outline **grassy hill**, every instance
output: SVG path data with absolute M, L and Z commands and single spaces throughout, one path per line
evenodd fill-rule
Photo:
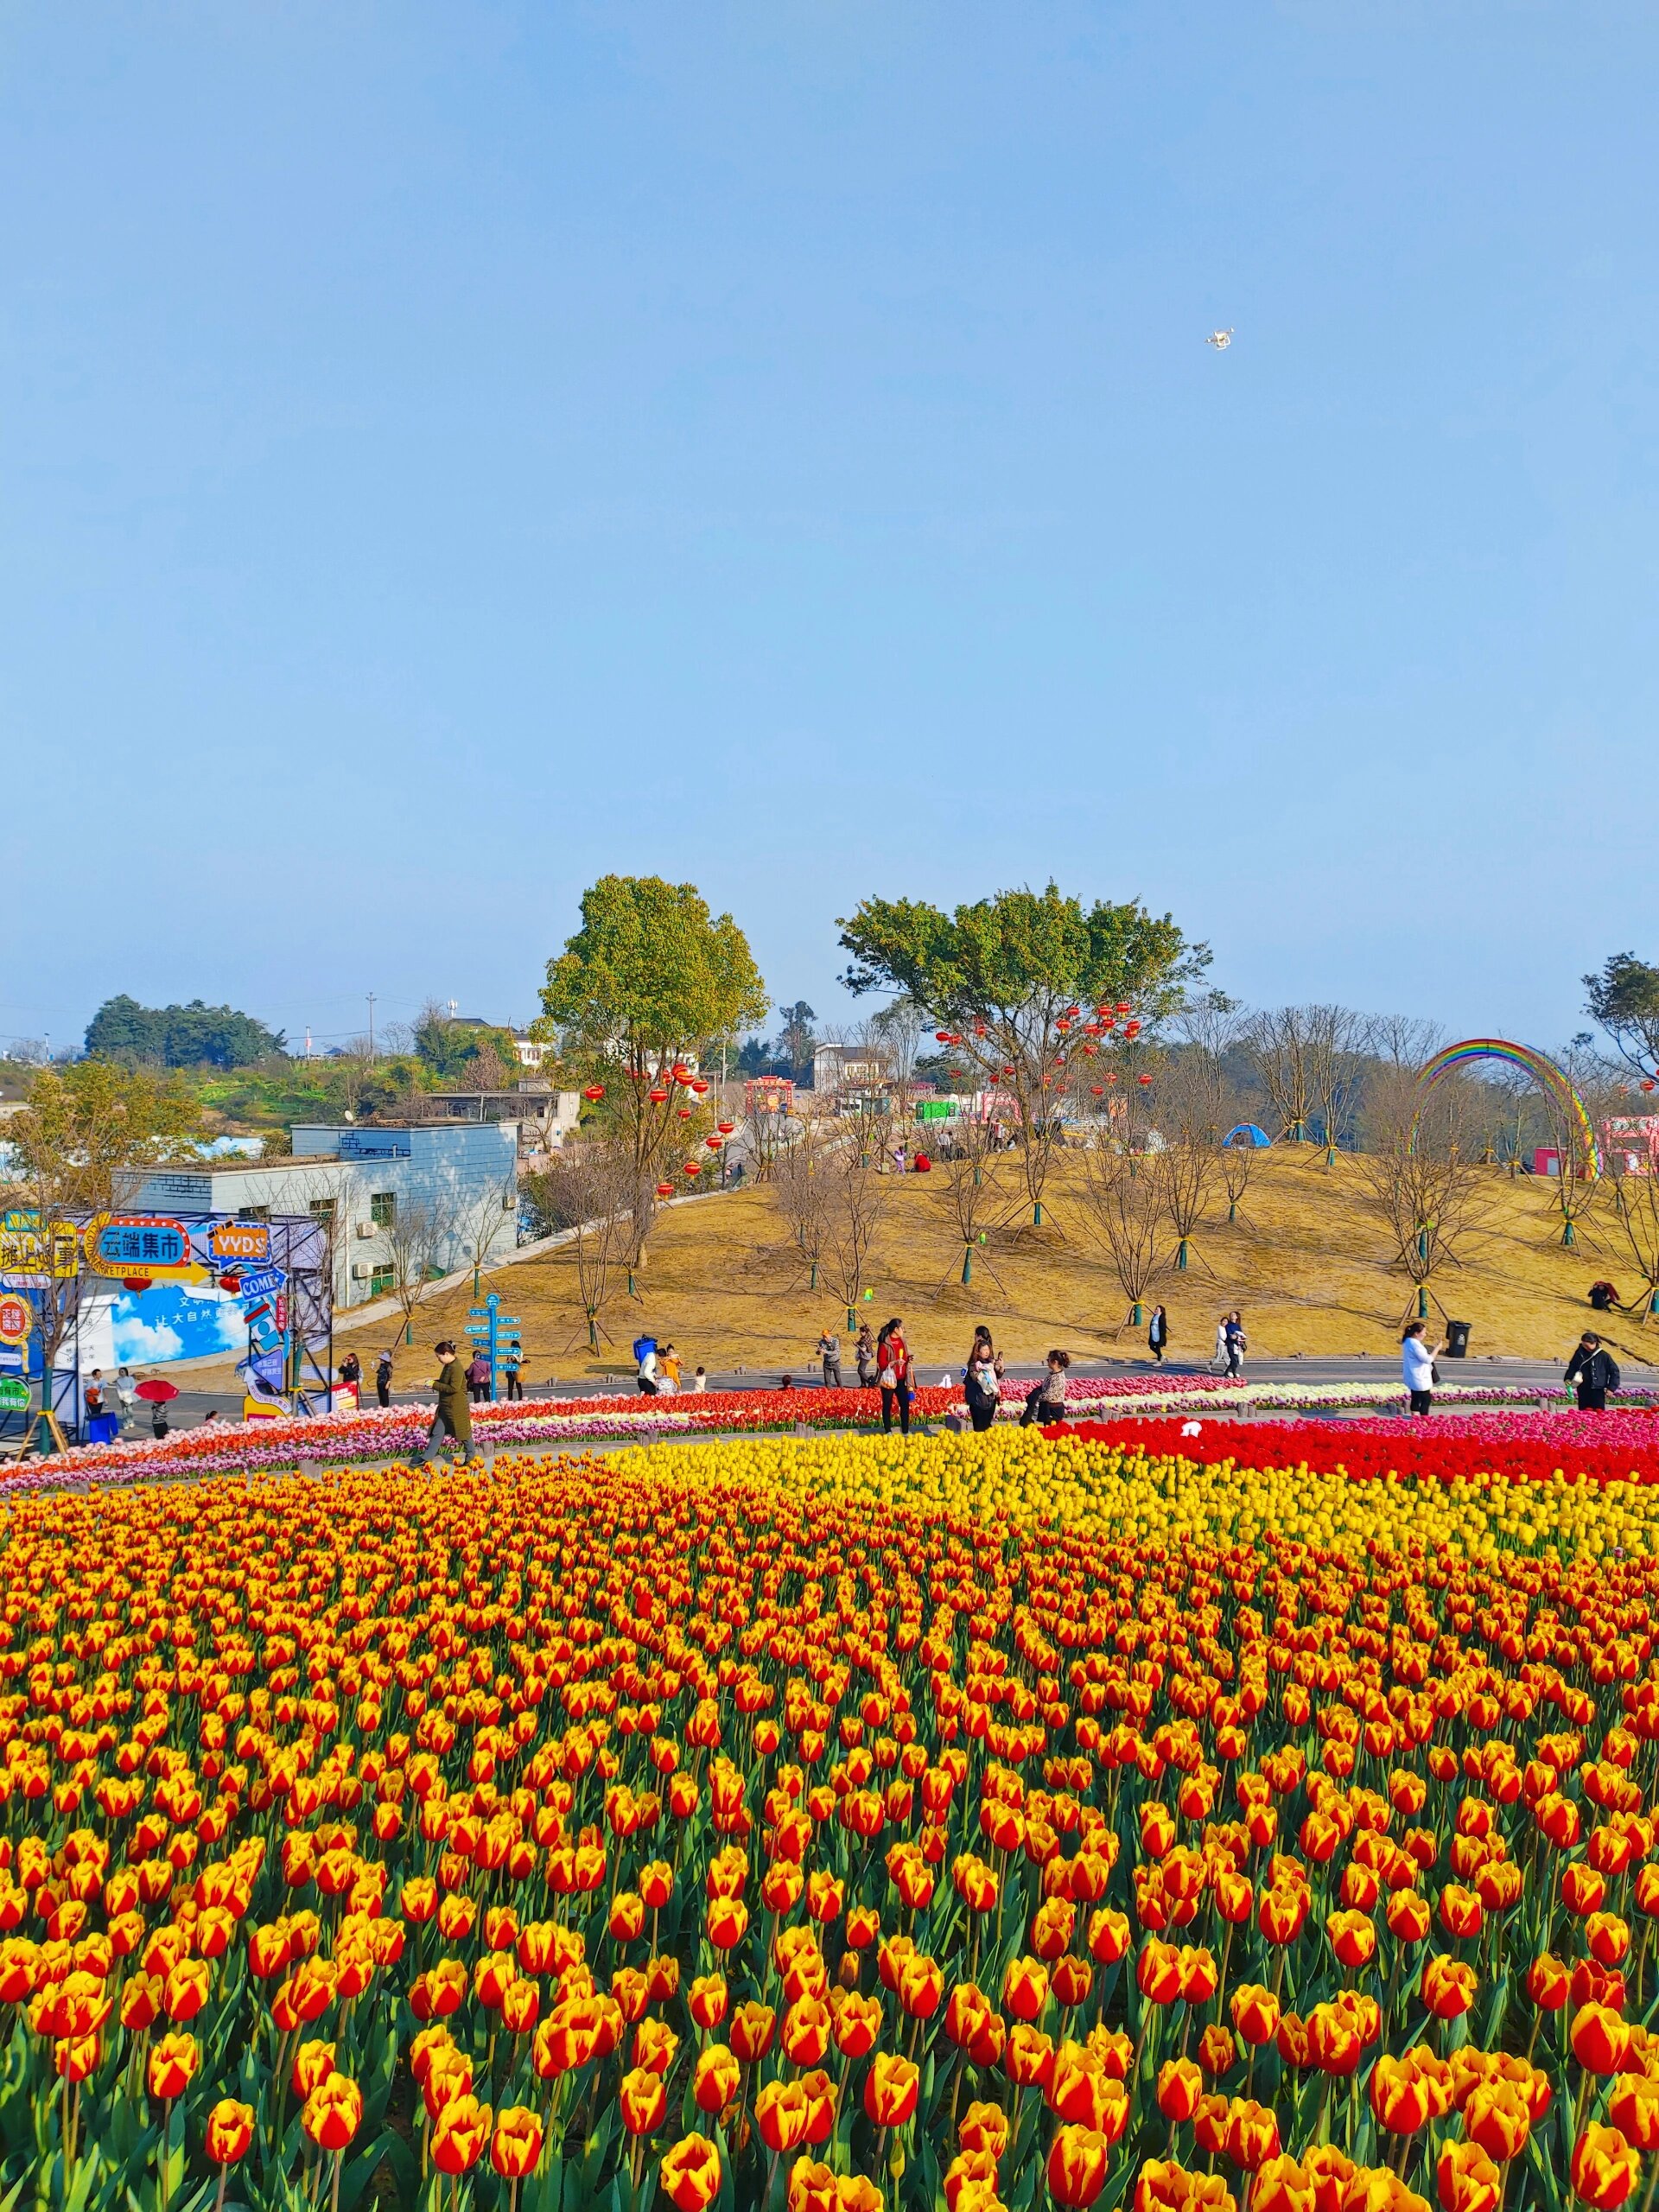
M 677 1345 L 687 1366 L 806 1373 L 820 1326 L 845 1321 L 828 1294 L 816 1294 L 770 1190 L 758 1186 L 665 1212 L 657 1228 L 637 1302 L 620 1298 L 604 1318 L 612 1338 L 597 1363 L 587 1348 L 571 1257 L 563 1251 L 498 1270 L 487 1280 L 521 1320 L 530 1376 L 577 1377 L 621 1360 L 642 1324 Z M 1178 1356 L 1207 1355 L 1219 1312 L 1240 1306 L 1255 1355 L 1392 1353 L 1410 1292 L 1381 1220 L 1366 1206 L 1359 1164 L 1308 1147 L 1261 1155 L 1237 1224 L 1217 1218 L 1197 1233 L 1189 1269 L 1167 1272 L 1153 1293 L 1168 1306 Z M 1000 1231 L 976 1257 L 972 1287 L 960 1285 L 962 1251 L 938 1176 L 896 1177 L 876 1246 L 871 1318 L 902 1313 L 923 1371 L 962 1359 L 976 1321 L 989 1323 L 1005 1355 L 1027 1361 L 1060 1344 L 1079 1357 L 1145 1358 L 1144 1332 L 1126 1327 L 1126 1303 L 1073 1196 L 1075 1166 L 1062 1158 L 1045 1208 L 1053 1225 Z M 1630 1277 L 1591 1224 L 1576 1250 L 1564 1250 L 1549 1185 L 1493 1169 L 1484 1193 L 1485 1219 L 1461 1267 L 1432 1286 L 1452 1313 L 1473 1324 L 1472 1351 L 1563 1358 L 1586 1321 L 1586 1290 L 1596 1276 Z M 440 1333 L 461 1333 L 471 1285 L 433 1300 L 416 1321 L 416 1359 Z M 353 1329 L 344 1315 L 337 1340 L 366 1354 L 392 1339 L 387 1321 Z M 1617 1318 L 1611 1335 L 1655 1357 L 1659 1332 Z

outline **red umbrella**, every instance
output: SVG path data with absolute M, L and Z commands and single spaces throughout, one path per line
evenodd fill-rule
M 141 1382 L 137 1387 L 136 1396 L 151 1403 L 164 1403 L 180 1395 L 176 1387 L 161 1378 L 152 1378 Z

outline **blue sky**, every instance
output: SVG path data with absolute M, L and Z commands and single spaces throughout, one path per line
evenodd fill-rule
M 867 892 L 957 900 L 1022 880 L 1147 899 L 1216 947 L 1215 979 L 1251 1001 L 1325 997 L 1554 1044 L 1581 1024 L 1580 974 L 1627 944 L 1655 958 L 1655 543 L 1658 16 L 1649 5 L 1124 0 L 536 4 L 47 7 L 0 6 L 0 700 L 13 960 L 0 982 L 0 1033 L 73 1039 L 103 996 L 226 1000 L 320 1039 L 409 1014 L 429 992 L 522 1019 L 587 882 L 608 868 L 692 879 L 747 926 L 773 994 L 837 1013 L 836 918 Z

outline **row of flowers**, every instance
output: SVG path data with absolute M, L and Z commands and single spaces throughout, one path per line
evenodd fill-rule
M 71 1453 L 16 1465 L 1 1479 L 9 1489 L 55 1486 L 65 1478 L 113 1482 L 289 1467 L 315 1459 L 372 1460 L 406 1456 L 420 1446 L 430 1421 L 429 1409 L 408 1406 L 332 1413 L 303 1419 L 265 1419 L 73 1448 Z M 878 1393 L 861 1389 L 787 1390 L 760 1388 L 654 1399 L 620 1395 L 480 1406 L 472 1411 L 475 1437 L 482 1449 L 621 1440 L 645 1441 L 701 1430 L 727 1433 L 790 1427 L 846 1428 L 869 1426 L 880 1407 Z M 1336 1411 L 1399 1404 L 1400 1387 L 1383 1382 L 1258 1385 L 1210 1378 L 1078 1377 L 1069 1382 L 1068 1403 L 1073 1409 L 1121 1403 L 1147 1415 L 1161 1411 Z M 1443 1402 L 1536 1417 L 1539 1391 L 1484 1383 L 1446 1386 Z M 920 1421 L 937 1420 L 963 1410 L 962 1389 L 955 1381 L 916 1389 L 912 1411 Z M 1031 1385 L 1009 1378 L 1001 1384 L 1000 1419 L 1014 1418 Z

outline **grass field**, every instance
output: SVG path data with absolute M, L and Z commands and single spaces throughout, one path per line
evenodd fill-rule
M 621 1361 L 642 1323 L 676 1344 L 690 1368 L 805 1373 L 820 1326 L 845 1321 L 828 1294 L 816 1294 L 771 1192 L 760 1186 L 666 1212 L 658 1225 L 637 1300 L 619 1300 L 604 1318 L 612 1338 L 597 1362 L 585 1344 L 571 1257 L 562 1250 L 487 1276 L 521 1320 L 531 1379 L 581 1377 Z M 1311 1150 L 1275 1152 L 1259 1160 L 1236 1225 L 1218 1217 L 1196 1235 L 1190 1268 L 1167 1274 L 1154 1293 L 1168 1306 L 1177 1355 L 1207 1354 L 1220 1311 L 1240 1306 L 1255 1355 L 1391 1353 L 1410 1291 L 1380 1221 L 1365 1205 L 1357 1163 Z M 902 1313 L 923 1371 L 962 1359 L 976 1321 L 988 1321 L 1007 1356 L 1027 1360 L 1061 1343 L 1078 1357 L 1145 1358 L 1144 1332 L 1125 1327 L 1126 1304 L 1073 1197 L 1072 1166 L 1061 1163 L 1045 1207 L 1052 1226 L 1000 1231 L 975 1259 L 972 1286 L 960 1285 L 962 1252 L 938 1179 L 913 1174 L 896 1180 L 876 1248 L 871 1317 Z M 1433 1287 L 1452 1313 L 1474 1324 L 1473 1351 L 1564 1358 L 1586 1319 L 1586 1290 L 1597 1275 L 1620 1276 L 1617 1258 L 1584 1234 L 1578 1250 L 1563 1250 L 1549 1185 L 1492 1171 L 1486 1221 L 1462 1267 Z M 423 1307 L 415 1332 L 420 1357 L 440 1333 L 459 1333 L 471 1301 L 470 1284 Z M 392 1339 L 385 1320 L 338 1334 L 365 1355 Z M 1626 1321 L 1612 1332 L 1634 1348 L 1645 1334 Z

